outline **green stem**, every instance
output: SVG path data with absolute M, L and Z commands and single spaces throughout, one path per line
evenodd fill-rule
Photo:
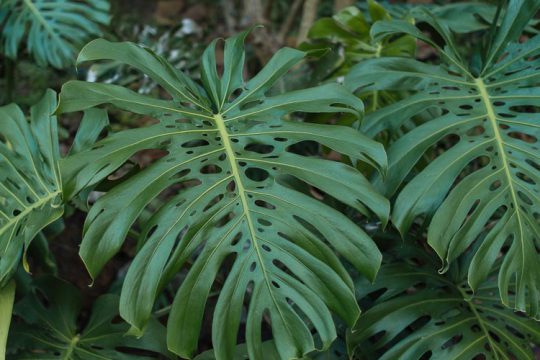
M 12 312 L 15 295 L 15 281 L 11 280 L 7 285 L 0 290 L 0 359 L 5 359 L 6 353 L 6 348 L 8 335 L 12 316 Z
M 373 93 L 372 105 L 371 112 L 373 112 L 377 110 L 379 106 L 379 93 L 376 89 Z M 378 43 L 376 49 L 374 56 L 376 58 L 380 58 L 382 53 L 383 47 L 382 43 Z
M 155 317 L 159 318 L 165 315 L 169 314 L 172 308 L 172 305 L 168 305 L 160 309 L 155 311 L 154 314 Z
M 477 320 L 480 327 L 483 333 L 489 344 L 490 349 L 492 350 L 495 355 L 495 359 L 499 359 L 499 357 L 496 348 L 496 344 L 493 343 L 493 340 L 486 326 L 485 321 L 479 313 L 474 303 L 474 300 L 469 298 L 471 297 L 458 285 L 456 288 L 462 296 L 464 300 L 468 305 L 471 311 Z

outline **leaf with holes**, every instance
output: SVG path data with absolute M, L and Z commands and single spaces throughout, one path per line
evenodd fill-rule
M 16 304 L 14 312 L 18 317 L 12 325 L 9 336 L 9 347 L 14 354 L 11 358 L 20 360 L 33 359 L 93 360 L 98 359 L 132 360 L 153 359 L 159 353 L 171 357 L 167 350 L 164 339 L 165 329 L 158 321 L 152 320 L 147 334 L 140 339 L 124 336 L 129 327 L 126 323 L 117 321 L 119 300 L 117 295 L 109 294 L 103 295 L 94 302 L 93 309 L 84 329 L 79 329 L 78 319 L 82 304 L 82 294 L 72 285 L 54 277 L 43 277 L 34 281 L 28 294 Z
M 298 112 L 344 112 L 359 115 L 363 103 L 341 86 L 333 84 L 267 97 L 266 92 L 290 69 L 304 57 L 304 52 L 288 48 L 281 49 L 259 73 L 246 83 L 243 78 L 244 57 L 243 44 L 247 31 L 225 41 L 223 73 L 218 75 L 215 56 L 216 40 L 207 48 L 202 59 L 202 86 L 194 82 L 151 51 L 129 43 L 111 43 L 104 40 L 93 41 L 81 51 L 78 62 L 105 59 L 120 61 L 143 71 L 169 93 L 171 100 L 153 99 L 115 85 L 69 81 L 62 89 L 59 111 L 75 111 L 105 103 L 158 119 L 159 125 L 119 132 L 66 159 L 62 165 L 68 196 L 99 182 L 120 167 L 136 152 L 146 149 L 163 149 L 166 155 L 123 181 L 98 200 L 89 212 L 80 253 L 91 275 L 95 277 L 110 258 L 120 249 L 130 227 L 144 208 L 161 193 L 168 199 L 146 223 L 142 232 L 142 245 L 127 274 L 121 297 L 121 315 L 139 331 L 143 329 L 150 316 L 155 299 L 166 284 L 188 263 L 193 263 L 177 292 L 168 321 L 168 345 L 171 350 L 186 358 L 195 354 L 207 300 L 211 289 L 217 285 L 221 290 L 213 315 L 212 336 L 216 354 L 223 359 L 233 358 L 245 303 L 248 303 L 246 318 L 246 344 L 251 358 L 263 358 L 262 320 L 269 321 L 279 354 L 284 358 L 298 357 L 317 348 L 327 348 L 336 335 L 331 312 L 337 313 L 352 326 L 359 314 L 350 277 L 334 253 L 334 249 L 372 280 L 382 257 L 369 237 L 344 215 L 289 185 L 291 176 L 367 215 L 373 213 L 386 222 L 388 203 L 356 169 L 342 163 L 296 154 L 294 144 L 307 141 L 318 143 L 383 170 L 385 165 L 385 154 L 381 145 L 346 127 L 310 124 L 294 121 L 292 114 Z M 215 279 L 225 267 L 229 274 L 220 282 Z M 316 344 L 311 332 L 317 332 L 319 340 Z
M 26 34 L 25 42 L 28 52 L 32 54 L 36 62 L 43 66 L 50 65 L 57 68 L 64 68 L 72 64 L 77 50 L 87 41 L 93 37 L 101 35 L 100 25 L 107 25 L 109 21 L 109 0 L 80 1 L 68 0 L 3 0 L 0 6 L 0 26 L 2 26 L 3 49 L 8 57 L 16 59 L 22 41 Z
M 446 275 L 439 275 L 431 257 L 415 248 L 409 248 L 400 246 L 393 255 L 387 254 L 389 261 L 383 265 L 374 285 L 370 287 L 365 281 L 360 281 L 356 284 L 359 292 L 360 303 L 365 310 L 354 329 L 348 335 L 347 340 L 350 358 L 381 359 L 510 359 L 525 360 L 534 358 L 534 350 L 540 343 L 540 323 L 501 305 L 497 292 L 497 281 L 490 280 L 480 285 L 472 298 L 472 292 L 464 281 L 453 271 Z
M 56 94 L 50 89 L 39 103 L 32 107 L 30 124 L 19 108 L 13 104 L 0 108 L 0 185 L 0 264 L 0 286 L 4 286 L 17 268 L 23 254 L 40 230 L 60 217 L 63 213 L 60 176 L 58 167 L 59 151 L 58 146 L 56 117 L 51 116 L 56 106 Z
M 360 64 L 351 74 L 348 85 L 380 89 L 408 89 L 417 91 L 415 95 L 373 113 L 366 119 L 364 130 L 372 136 L 384 129 L 398 129 L 403 123 L 428 110 L 438 115 L 401 137 L 389 150 L 389 178 L 378 183 L 388 196 L 394 194 L 409 174 L 414 175 L 400 192 L 393 210 L 393 221 L 404 235 L 416 218 L 422 215 L 432 216 L 427 239 L 446 265 L 453 261 L 476 241 L 481 243 L 469 268 L 469 282 L 474 290 L 487 277 L 500 253 L 504 253 L 504 261 L 499 273 L 499 289 L 503 302 L 540 319 L 540 269 L 537 265 L 540 259 L 540 161 L 539 142 L 540 116 L 536 111 L 540 105 L 539 71 L 540 67 L 540 35 L 521 43 L 515 42 L 540 5 L 539 1 L 510 1 L 499 26 L 491 37 L 480 68 L 468 68 L 456 49 L 449 29 L 425 11 L 425 18 L 440 34 L 446 43 L 444 50 L 413 26 L 405 22 L 380 23 L 374 30 L 374 36 L 387 36 L 395 32 L 410 34 L 436 47 L 445 61 L 440 65 L 428 65 L 411 59 L 385 58 Z M 442 145 L 438 155 L 416 174 L 414 167 L 437 144 Z M 515 303 L 511 305 L 508 292 L 516 292 Z M 486 236 L 482 235 L 485 228 L 489 230 Z

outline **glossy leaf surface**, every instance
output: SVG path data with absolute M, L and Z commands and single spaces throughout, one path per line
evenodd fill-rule
M 399 191 L 392 214 L 393 221 L 404 235 L 417 217 L 424 216 L 431 220 L 427 240 L 447 266 L 474 244 L 480 243 L 469 269 L 469 284 L 476 290 L 490 272 L 502 251 L 504 258 L 498 277 L 501 298 L 504 304 L 510 305 L 535 317 L 540 317 L 540 269 L 537 265 L 540 259 L 540 189 L 539 116 L 537 112 L 539 101 L 540 36 L 518 43 L 518 38 L 540 6 L 539 1 L 510 1 L 497 28 L 484 52 L 482 66 L 469 68 L 454 43 L 451 30 L 426 11 L 424 17 L 446 42 L 442 48 L 411 24 L 397 21 L 377 24 L 373 30 L 374 37 L 406 33 L 435 46 L 444 62 L 439 65 L 431 65 L 410 59 L 388 58 L 364 62 L 352 71 L 347 81 L 351 87 L 364 86 L 369 89 L 415 90 L 414 95 L 371 114 L 365 121 L 363 130 L 372 136 L 385 129 L 399 129 L 403 123 L 429 111 L 431 119 L 403 136 L 389 148 L 389 178 L 377 184 L 389 197 Z M 420 165 L 426 156 L 430 160 L 427 166 Z M 515 301 L 511 301 L 508 294 L 516 293 Z M 432 150 L 437 144 L 440 150 L 433 155 Z
M 439 275 L 431 257 L 415 248 L 399 247 L 393 257 L 389 254 L 388 258 L 394 258 L 383 265 L 375 284 L 371 287 L 363 282 L 357 283 L 360 302 L 365 310 L 356 326 L 348 336 L 349 355 L 354 358 L 393 359 L 474 359 L 478 358 L 491 359 L 510 359 L 525 360 L 534 358 L 534 349 L 540 342 L 540 324 L 521 313 L 516 313 L 500 304 L 496 282 L 491 279 L 481 285 L 473 296 L 467 284 L 457 274 Z
M 163 149 L 166 155 L 113 188 L 92 207 L 86 225 L 80 255 L 94 278 L 107 261 L 120 249 L 129 229 L 143 209 L 164 190 L 172 194 L 144 226 L 141 248 L 130 267 L 122 290 L 121 315 L 139 331 L 145 328 L 156 297 L 167 283 L 189 262 L 193 262 L 176 295 L 168 321 L 168 345 L 171 350 L 185 358 L 195 355 L 207 299 L 219 271 L 227 272 L 213 315 L 212 336 L 216 353 L 223 359 L 233 358 L 242 315 L 245 310 L 246 342 L 250 357 L 263 358 L 261 323 L 268 318 L 278 351 L 282 358 L 298 357 L 317 348 L 327 348 L 336 336 L 331 313 L 335 313 L 352 325 L 359 314 L 350 278 L 334 252 L 339 253 L 372 280 L 382 258 L 372 240 L 344 215 L 319 201 L 287 185 L 290 177 L 300 180 L 367 215 L 373 213 L 386 222 L 388 203 L 357 170 L 344 164 L 296 154 L 293 145 L 305 141 L 314 141 L 384 171 L 385 155 L 381 145 L 349 128 L 301 123 L 290 118 L 293 112 L 342 112 L 360 115 L 363 103 L 337 83 L 269 97 L 265 95 L 275 82 L 304 57 L 304 52 L 287 48 L 280 50 L 258 74 L 248 81 L 243 80 L 244 57 L 243 42 L 248 33 L 244 32 L 225 41 L 223 73 L 218 75 L 215 54 L 216 41 L 209 46 L 202 59 L 202 85 L 197 84 L 149 50 L 130 43 L 112 43 L 97 39 L 82 50 L 78 61 L 109 59 L 124 62 L 146 73 L 169 93 L 171 100 L 150 98 L 118 86 L 74 81 L 63 86 L 59 111 L 74 111 L 108 103 L 122 109 L 159 119 L 158 125 L 116 133 L 65 160 L 63 166 L 67 194 L 72 194 L 99 182 L 117 169 L 138 151 L 145 149 Z M 320 342 L 316 344 L 311 331 L 317 332 Z

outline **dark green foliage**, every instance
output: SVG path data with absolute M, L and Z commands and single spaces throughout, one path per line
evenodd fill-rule
M 84 328 L 80 329 L 77 323 L 79 318 L 82 302 L 81 294 L 71 285 L 53 277 L 43 277 L 36 280 L 31 284 L 27 295 L 15 305 L 14 313 L 21 319 L 15 319 L 10 332 L 10 354 L 7 359 L 53 359 L 76 360 L 116 359 L 121 360 L 150 359 L 156 356 L 137 355 L 134 349 L 146 350 L 138 354 L 168 354 L 164 340 L 165 328 L 155 320 L 151 321 L 146 334 L 141 338 L 126 337 L 125 334 L 129 328 L 128 324 L 117 321 L 119 297 L 110 293 L 103 295 L 94 302 L 93 308 Z
M 166 48 L 96 39 L 82 48 L 76 64 L 88 81 L 69 81 L 63 85 L 58 105 L 55 92 L 49 90 L 27 118 L 15 104 L 0 108 L 0 287 L 0 358 L 4 349 L 14 295 L 16 304 L 9 334 L 8 359 L 144 359 L 148 358 L 243 359 L 417 359 L 532 359 L 540 341 L 540 174 L 539 131 L 540 35 L 534 35 L 540 0 L 511 0 L 497 8 L 487 4 L 468 3 L 408 7 L 368 2 L 316 22 L 303 49 L 282 48 L 255 74 L 245 41 L 251 30 L 209 44 L 199 60 L 199 74 L 187 73 L 169 47 L 176 40 L 164 34 Z M 68 66 L 76 50 L 108 20 L 108 1 L 6 0 L 0 6 L 4 54 L 14 59 L 23 40 L 40 65 Z M 53 276 L 31 276 L 15 270 L 62 275 L 78 259 L 63 255 L 62 245 L 72 251 L 81 234 L 65 233 L 74 217 L 84 223 L 79 254 L 97 288 L 105 276 L 110 293 L 89 299 L 73 286 Z M 298 66 L 307 56 L 328 51 L 301 87 L 308 65 Z M 56 114 L 61 117 L 69 129 L 57 129 Z M 85 111 L 81 122 L 71 126 L 79 111 Z M 137 127 L 126 129 L 125 116 Z M 285 76 L 300 69 L 301 76 Z
M 409 246 L 396 246 L 392 252 L 386 253 L 388 260 L 382 267 L 375 284 L 371 286 L 363 281 L 356 283 L 359 301 L 365 311 L 360 318 L 357 324 L 348 335 L 347 341 L 350 353 L 360 358 L 387 359 L 419 359 L 429 355 L 447 359 L 472 359 L 481 355 L 486 359 L 534 359 L 534 347 L 540 345 L 540 327 L 536 321 L 515 313 L 501 304 L 497 292 L 497 283 L 492 277 L 480 286 L 474 294 L 456 269 L 444 275 L 437 273 L 437 265 L 429 255 Z

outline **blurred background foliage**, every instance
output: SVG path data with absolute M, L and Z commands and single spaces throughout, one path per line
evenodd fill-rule
M 409 12 L 412 5 L 424 4 L 446 19 L 451 27 L 457 23 L 470 23 L 470 28 L 459 27 L 459 32 L 471 32 L 485 27 L 495 8 L 487 3 L 471 3 L 465 8 L 443 1 L 383 1 L 379 6 L 367 1 L 333 0 L 156 0 L 127 0 L 69 1 L 79 8 L 67 7 L 62 16 L 71 15 L 57 31 L 63 31 L 61 40 L 54 35 L 49 38 L 60 44 L 57 49 L 44 49 L 48 43 L 40 24 L 41 19 L 35 19 L 25 5 L 33 1 L 5 0 L 0 6 L 0 23 L 2 27 L 2 39 L 0 47 L 0 86 L 3 90 L 0 99 L 1 105 L 13 101 L 24 106 L 35 103 L 48 86 L 57 91 L 62 83 L 75 77 L 108 81 L 126 85 L 144 93 L 155 91 L 155 83 L 116 64 L 75 69 L 74 61 L 79 48 L 90 39 L 102 36 L 114 41 L 132 41 L 149 47 L 188 73 L 196 75 L 200 56 L 205 45 L 213 38 L 227 36 L 254 25 L 261 24 L 265 26 L 254 32 L 248 59 L 250 72 L 256 73 L 277 49 L 286 46 L 326 50 L 326 54 L 314 52 L 313 66 L 302 69 L 298 83 L 321 81 L 339 76 L 355 63 L 371 56 L 414 54 L 415 43 L 407 38 L 389 41 L 380 48 L 369 41 L 369 29 L 372 22 L 385 18 L 411 18 Z M 50 24 L 57 24 L 56 14 L 47 14 L 47 7 L 36 8 Z M 479 19 L 470 11 L 472 7 L 483 16 Z M 468 22 L 461 22 L 463 15 L 471 17 Z M 430 57 L 419 48 L 422 57 Z M 15 22 L 22 23 L 14 30 Z M 61 11 L 58 4 L 54 12 Z M 78 35 L 66 37 L 65 33 Z M 287 83 L 294 88 L 294 82 Z M 58 53 L 50 56 L 46 53 Z

